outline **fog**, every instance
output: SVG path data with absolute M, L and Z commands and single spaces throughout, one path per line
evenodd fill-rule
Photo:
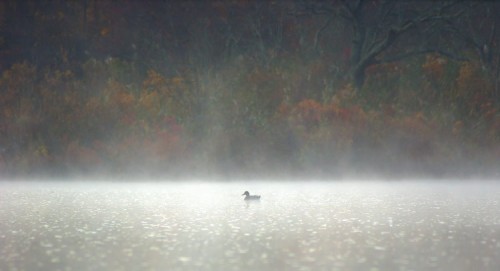
M 378 182 L 368 181 L 330 182 L 305 181 L 292 183 L 261 181 L 160 183 L 143 180 L 130 183 L 116 182 L 95 182 L 87 179 L 83 182 L 0 182 L 0 270 L 481 270 L 497 270 L 500 263 L 500 214 L 499 209 L 500 185 L 496 182 Z M 245 190 L 261 195 L 261 200 L 246 202 L 241 195 Z
M 302 1 L 248 1 L 230 0 L 142 1 L 136 0 L 0 1 L 0 270 L 498 270 L 499 263 L 500 87 L 500 1 Z M 260 200 L 244 201 L 244 190 L 261 196 Z
M 375 1 L 188 1 L 86 0 L 82 1 L 0 1 L 0 179 L 24 178 L 111 177 L 230 179 L 374 178 L 498 179 L 500 154 L 500 61 L 498 33 L 500 5 L 493 1 L 470 3 L 466 1 Z

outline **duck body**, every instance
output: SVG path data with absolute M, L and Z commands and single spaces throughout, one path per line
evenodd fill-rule
M 251 194 L 247 191 L 245 191 L 242 195 L 242 196 L 245 195 L 244 201 L 245 199 L 245 201 L 254 200 L 260 200 L 261 196 L 259 195 L 249 195 Z

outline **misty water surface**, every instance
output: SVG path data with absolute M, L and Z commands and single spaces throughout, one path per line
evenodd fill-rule
M 500 263 L 500 184 L 489 182 L 484 183 L 342 182 L 327 183 L 311 182 L 289 183 L 246 182 L 232 183 L 100 183 L 96 182 L 46 183 L 16 183 L 2 182 L 0 188 L 0 270 L 498 270 Z M 244 190 L 263 195 L 260 203 L 245 204 L 241 195 Z

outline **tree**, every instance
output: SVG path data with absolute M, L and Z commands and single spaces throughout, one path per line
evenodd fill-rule
M 472 2 L 461 17 L 456 20 L 447 22 L 447 29 L 452 35 L 456 36 L 458 41 L 462 41 L 465 53 L 471 57 L 471 61 L 479 62 L 482 69 L 492 82 L 492 95 L 496 102 L 500 104 L 500 56 L 499 51 L 500 37 L 499 32 L 500 24 L 500 20 L 497 15 L 500 11 L 500 4 L 495 2 Z
M 454 58 L 460 58 L 454 53 L 444 49 L 440 44 L 439 36 L 446 20 L 451 20 L 460 15 L 462 11 L 459 7 L 459 3 L 452 1 L 441 2 L 403 1 L 395 1 L 340 0 L 331 2 L 322 1 L 316 2 L 308 2 L 302 5 L 302 13 L 307 13 L 326 16 L 331 18 L 344 20 L 350 31 L 351 39 L 349 71 L 353 85 L 358 89 L 362 87 L 365 81 L 365 73 L 368 67 L 379 64 L 397 61 L 415 55 L 429 53 L 437 53 Z

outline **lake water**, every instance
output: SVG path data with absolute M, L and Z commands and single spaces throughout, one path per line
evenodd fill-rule
M 298 182 L 288 183 L 266 182 L 213 183 L 116 183 L 94 182 L 49 183 L 35 182 L 1 182 L 0 187 L 0 270 L 456 270 L 500 270 L 500 183 L 490 182 L 461 183 L 405 182 Z M 246 190 L 263 196 L 260 202 L 245 203 L 241 194 Z

